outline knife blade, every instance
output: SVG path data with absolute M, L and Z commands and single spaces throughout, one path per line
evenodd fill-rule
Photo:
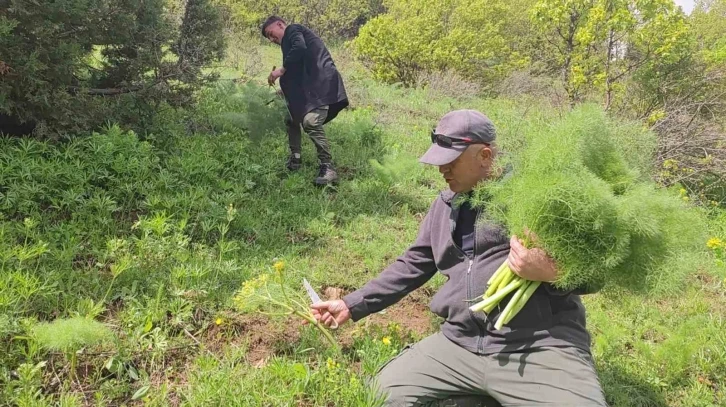
M 303 284 L 313 304 L 316 304 L 322 302 L 322 301 L 319 296 L 312 287 L 309 283 L 306 278 L 303 278 Z M 333 317 L 333 321 L 330 327 L 332 329 L 337 329 L 339 325 L 337 321 Z
M 303 283 L 306 290 L 313 304 L 317 303 L 322 302 L 319 296 L 312 287 L 306 279 L 307 278 L 303 278 Z

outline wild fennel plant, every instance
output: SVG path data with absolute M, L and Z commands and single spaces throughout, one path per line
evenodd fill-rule
M 593 291 L 609 285 L 647 292 L 672 292 L 678 289 L 684 276 L 695 269 L 702 249 L 704 222 L 700 214 L 672 193 L 655 185 L 648 176 L 630 163 L 649 159 L 647 150 L 628 150 L 619 144 L 618 126 L 599 109 L 587 106 L 577 109 L 549 127 L 527 135 L 527 143 L 515 160 L 513 173 L 484 185 L 475 193 L 474 204 L 484 207 L 488 217 L 504 224 L 511 233 L 520 237 L 535 236 L 524 241 L 528 247 L 540 247 L 556 261 L 558 276 L 552 284 L 558 289 L 571 290 L 582 288 Z M 494 326 L 499 330 L 513 318 L 540 285 L 523 279 L 513 274 L 505 262 L 490 280 L 482 301 L 470 307 L 474 311 L 491 312 L 501 301 L 512 295 Z M 642 132 L 643 137 L 655 137 L 649 133 Z
M 70 364 L 70 373 L 71 377 L 75 377 L 75 371 L 77 364 L 77 351 L 86 346 L 98 344 L 113 337 L 113 334 L 110 329 L 100 322 L 84 317 L 74 317 L 66 319 L 57 319 L 49 323 L 40 323 L 32 328 L 32 338 L 40 344 L 45 349 L 63 352 L 69 360 Z

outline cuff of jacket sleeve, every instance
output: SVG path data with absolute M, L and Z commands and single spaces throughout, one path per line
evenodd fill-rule
M 371 311 L 369 311 L 366 303 L 362 294 L 360 290 L 351 293 L 343 297 L 343 300 L 350 312 L 353 320 L 355 322 L 369 315 Z

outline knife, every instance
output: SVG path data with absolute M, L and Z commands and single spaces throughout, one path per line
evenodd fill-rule
M 322 301 L 311 285 L 309 283 L 306 278 L 303 278 L 303 284 L 313 304 L 316 304 L 322 302 Z M 338 326 L 338 324 L 334 317 L 331 326 L 332 329 L 336 329 Z
M 306 279 L 307 278 L 303 278 L 303 284 L 313 304 L 317 303 L 322 302 L 319 296 L 312 287 Z

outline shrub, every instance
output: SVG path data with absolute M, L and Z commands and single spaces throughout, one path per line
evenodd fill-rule
M 248 0 L 237 1 L 231 0 L 218 0 L 227 10 L 226 14 L 228 22 L 239 31 L 245 31 L 252 35 L 259 36 L 260 32 L 259 28 L 264 19 L 271 15 L 278 15 L 288 21 L 302 24 L 308 27 L 324 38 L 351 38 L 356 36 L 360 27 L 370 19 L 383 11 L 382 0 L 316 0 L 303 2 L 291 0 L 275 0 L 264 2 L 260 2 Z
M 213 74 L 202 72 L 201 68 L 223 56 L 224 44 L 218 11 L 205 0 L 186 1 L 180 17 L 176 19 L 166 8 L 168 0 L 130 1 L 91 0 L 87 1 L 62 0 L 50 2 L 16 2 L 0 16 L 0 47 L 3 51 L 0 69 L 0 114 L 5 115 L 0 131 L 27 132 L 32 128 L 39 135 L 54 135 L 88 131 L 108 121 L 123 121 L 138 124 L 138 116 L 150 116 L 163 101 L 175 106 L 190 104 L 193 91 L 214 78 Z M 5 126 L 5 122 L 14 122 L 15 126 Z
M 370 64 L 374 74 L 378 79 L 389 82 L 400 82 L 407 86 L 414 85 L 418 75 L 422 72 L 452 69 L 466 77 L 475 77 L 487 81 L 492 81 L 508 70 L 511 63 L 517 59 L 517 54 L 512 52 L 502 34 L 502 22 L 507 12 L 504 1 L 496 0 L 436 0 L 432 1 L 410 0 L 392 0 L 386 3 L 387 13 L 374 18 L 364 26 L 352 44 L 358 57 Z

